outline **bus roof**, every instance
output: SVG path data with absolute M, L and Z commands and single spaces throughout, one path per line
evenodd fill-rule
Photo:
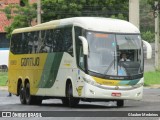
M 140 33 L 139 29 L 137 27 L 130 23 L 126 21 L 122 20 L 109 18 L 99 17 L 75 17 L 71 18 L 68 18 L 56 20 L 51 21 L 37 25 L 33 26 L 34 27 L 29 27 L 17 29 L 13 31 L 13 34 L 18 33 L 24 32 L 28 32 L 40 30 L 52 29 L 65 26 L 68 25 L 72 25 L 81 27 L 88 30 L 99 31 L 105 32 L 118 33 Z

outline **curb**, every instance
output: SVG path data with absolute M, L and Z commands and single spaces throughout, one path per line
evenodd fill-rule
M 150 85 L 152 86 L 148 86 L 148 88 L 155 89 L 160 89 L 160 85 Z
M 8 86 L 0 86 L 0 90 L 2 90 L 5 91 L 3 90 L 8 91 Z

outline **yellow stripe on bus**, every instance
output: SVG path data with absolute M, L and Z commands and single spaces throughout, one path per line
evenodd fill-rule
M 94 80 L 98 83 L 103 85 L 107 85 L 114 86 L 119 85 L 120 80 L 112 80 L 104 79 L 96 77 L 93 77 Z

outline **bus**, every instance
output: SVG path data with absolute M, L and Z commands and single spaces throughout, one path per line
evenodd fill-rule
M 6 40 L 5 34 L 1 34 L 0 37 L 1 38 L 0 41 L 0 70 L 3 71 L 7 71 L 8 69 L 8 65 L 9 51 L 9 44 L 10 42 L 7 38 Z
M 10 93 L 20 96 L 20 100 L 21 104 L 41 104 L 43 99 L 61 99 L 63 104 L 72 107 L 76 106 L 81 101 L 116 101 L 118 107 L 124 106 L 124 100 L 142 100 L 144 79 L 143 77 L 144 71 L 143 40 L 142 41 L 139 29 L 129 22 L 122 20 L 99 17 L 74 17 L 72 18 L 68 18 L 57 20 L 55 20 L 37 25 L 36 26 L 17 29 L 13 31 L 11 40 L 9 58 L 9 64 L 8 81 L 9 79 L 8 89 Z M 122 54 L 126 54 L 128 61 L 121 61 Z M 147 54 L 148 58 L 151 58 L 151 51 L 148 49 Z

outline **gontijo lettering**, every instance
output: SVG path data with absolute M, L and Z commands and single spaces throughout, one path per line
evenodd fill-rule
M 21 66 L 39 66 L 40 60 L 40 58 L 38 57 L 35 58 L 31 57 L 29 58 L 22 58 L 21 61 Z

